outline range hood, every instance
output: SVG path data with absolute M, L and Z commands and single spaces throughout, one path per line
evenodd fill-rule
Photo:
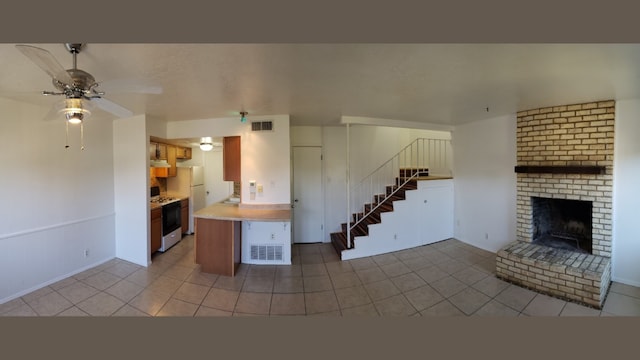
M 150 167 L 155 168 L 169 168 L 172 166 L 165 160 L 150 160 Z

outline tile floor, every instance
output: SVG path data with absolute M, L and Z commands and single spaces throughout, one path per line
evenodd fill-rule
M 471 246 L 454 239 L 403 251 L 341 262 L 331 244 L 314 244 L 294 245 L 292 251 L 292 265 L 241 265 L 237 277 L 228 277 L 202 273 L 193 260 L 193 236 L 188 236 L 169 251 L 154 255 L 152 265 L 146 268 L 119 259 L 115 259 L 1 305 L 0 316 L 288 316 L 293 315 L 322 316 L 640 316 L 640 288 L 613 282 L 602 311 L 547 296 L 502 281 L 494 277 L 495 254 Z

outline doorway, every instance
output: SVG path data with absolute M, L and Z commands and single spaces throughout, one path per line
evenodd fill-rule
M 324 203 L 322 195 L 322 148 L 315 146 L 295 146 L 292 151 L 293 163 L 293 207 L 292 211 L 293 219 L 293 243 L 315 243 L 323 241 Z

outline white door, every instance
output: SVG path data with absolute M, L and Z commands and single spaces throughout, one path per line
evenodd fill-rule
M 324 209 L 322 195 L 322 147 L 304 147 L 293 147 L 293 230 L 293 243 L 314 243 L 323 241 L 323 219 Z

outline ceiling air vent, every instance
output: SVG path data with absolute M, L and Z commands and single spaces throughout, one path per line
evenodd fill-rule
M 252 127 L 252 131 L 273 131 L 273 122 L 271 121 L 255 121 L 251 123 Z

